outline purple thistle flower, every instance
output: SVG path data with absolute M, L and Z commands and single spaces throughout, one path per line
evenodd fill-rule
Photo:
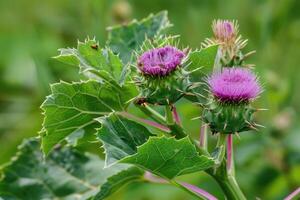
M 227 43 L 230 42 L 234 42 L 238 33 L 238 26 L 236 22 L 235 21 L 223 20 L 214 20 L 213 23 L 212 27 L 215 37 L 218 41 Z
M 261 92 L 261 87 L 257 80 L 257 76 L 250 71 L 249 69 L 237 67 L 231 68 L 225 68 L 221 71 L 214 72 L 208 79 L 207 81 L 210 87 L 211 92 L 216 98 L 222 102 L 236 102 L 234 103 L 243 102 L 247 102 L 256 98 Z
M 153 49 L 145 52 L 139 57 L 138 62 L 138 66 L 142 73 L 147 75 L 158 76 L 165 76 L 176 69 L 181 63 L 181 62 L 185 55 L 184 52 L 183 52 L 172 46 L 165 46 L 165 47 Z

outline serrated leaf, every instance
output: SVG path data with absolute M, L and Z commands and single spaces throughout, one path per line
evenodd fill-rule
M 113 27 L 109 29 L 109 35 L 108 44 L 114 52 L 119 54 L 124 63 L 128 63 L 131 58 L 133 50 L 138 50 L 138 47 L 145 41 L 146 37 L 150 39 L 153 38 L 159 34 L 164 30 L 170 26 L 170 23 L 167 16 L 167 12 L 163 11 L 155 15 L 151 15 L 146 18 L 139 21 L 134 20 L 130 24 Z
M 149 137 L 153 135 L 147 128 L 140 124 L 131 120 L 125 118 L 116 114 L 111 114 L 110 116 L 99 119 L 102 125 L 97 134 L 98 138 L 102 141 L 105 151 L 106 155 L 106 166 L 110 166 L 125 157 L 129 155 L 135 154 L 138 146 L 143 144 L 147 141 Z
M 127 157 L 119 161 L 123 163 L 128 163 L 132 164 L 137 165 L 159 176 L 169 179 L 173 179 L 174 177 L 207 169 L 215 165 L 213 159 L 203 155 L 199 155 L 194 145 L 193 145 L 188 137 L 178 140 L 174 138 L 160 137 L 150 137 L 148 141 L 144 144 L 138 147 L 136 154 Z
M 127 169 L 120 172 L 119 173 L 108 178 L 106 182 L 102 185 L 100 190 L 95 196 L 93 199 L 94 200 L 102 200 L 109 196 L 121 187 L 125 185 L 130 182 L 140 180 L 144 173 L 144 171 L 136 167 L 131 167 Z
M 191 72 L 190 77 L 190 81 L 194 83 L 197 83 L 205 81 L 204 78 L 208 74 L 212 72 L 218 50 L 218 45 L 214 45 L 206 48 L 204 48 L 199 51 L 195 51 L 190 53 L 189 56 L 187 63 L 189 63 L 187 70 Z M 204 83 L 198 87 L 192 89 L 192 91 L 197 96 L 186 96 L 186 98 L 192 101 L 201 102 L 199 103 L 203 103 L 207 100 L 203 97 L 206 97 L 207 95 L 204 89 L 208 89 L 207 88 Z M 201 68 L 200 71 L 196 69 Z M 203 96 L 201 96 L 197 94 L 201 94 Z
M 114 80 L 119 83 L 123 83 L 124 77 L 122 76 L 123 64 L 119 57 L 112 52 L 109 48 L 99 48 L 98 43 L 95 39 L 86 39 L 85 42 L 78 42 L 77 49 L 71 48 L 65 48 L 59 49 L 60 54 L 54 58 L 64 63 L 72 65 L 79 66 L 81 73 L 85 74 L 88 78 L 92 77 L 96 77 L 106 80 L 104 81 L 109 81 Z M 106 73 L 103 78 L 102 74 L 104 70 L 107 74 Z
M 102 199 L 111 194 L 124 184 L 130 181 L 140 179 L 144 172 L 136 168 L 125 165 L 116 165 L 108 169 L 103 169 L 104 162 L 95 155 L 81 153 L 73 149 L 65 147 L 56 149 L 45 159 L 39 148 L 40 144 L 36 139 L 25 140 L 20 146 L 17 155 L 6 165 L 1 169 L 3 177 L 0 181 L 0 199 L 9 200 L 13 199 L 32 200 L 50 199 L 73 200 L 75 199 L 80 200 L 88 199 L 92 196 L 98 193 L 103 193 Z M 127 181 L 123 174 L 129 174 L 132 178 Z M 116 178 L 120 180 L 120 183 L 116 182 Z
M 72 84 L 64 82 L 53 84 L 51 88 L 52 94 L 46 98 L 41 107 L 43 109 L 45 117 L 41 133 L 42 139 L 42 148 L 46 155 L 56 144 L 57 144 L 70 135 L 75 132 L 84 131 L 84 134 L 91 134 L 95 132 L 94 128 L 100 124 L 93 119 L 101 116 L 106 115 L 114 111 L 120 111 L 125 109 L 127 105 L 127 101 L 131 99 L 134 96 L 130 88 L 122 87 L 124 88 L 117 88 L 113 85 L 107 84 L 101 84 L 97 81 L 89 80 L 91 81 L 72 83 Z

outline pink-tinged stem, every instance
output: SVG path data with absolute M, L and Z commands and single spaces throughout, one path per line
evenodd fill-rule
M 159 129 L 166 132 L 169 132 L 170 130 L 169 128 L 165 126 L 147 119 L 140 118 L 131 114 L 127 112 L 120 112 L 121 115 L 125 117 L 133 119 L 140 122 L 148 125 Z
M 233 135 L 231 134 L 229 134 L 227 138 L 227 170 L 229 174 L 233 174 L 234 176 L 234 171 L 233 150 Z
M 291 200 L 295 198 L 299 193 L 300 195 L 300 187 L 298 188 L 293 192 L 290 194 L 285 198 L 283 199 L 286 200 Z
M 218 199 L 206 191 L 197 187 L 197 186 L 187 183 L 183 182 L 180 182 L 180 184 L 189 190 L 193 192 L 202 197 L 203 197 L 208 200 L 216 200 Z
M 216 200 L 218 199 L 206 191 L 188 183 L 182 182 L 178 183 L 173 181 L 170 182 L 162 178 L 156 176 L 151 173 L 152 172 L 146 171 L 144 175 L 145 180 L 149 181 L 153 183 L 157 183 L 164 184 L 172 183 L 176 186 L 180 186 L 182 189 L 182 187 L 189 192 L 194 195 L 199 196 L 208 200 Z
M 172 110 L 173 115 L 173 119 L 174 118 L 176 123 L 181 126 L 181 121 L 178 113 L 177 112 L 175 105 Z
M 155 183 L 160 183 L 165 184 L 169 182 L 164 179 L 156 176 L 151 173 L 152 172 L 146 171 L 144 175 L 144 178 L 149 181 Z
M 200 132 L 199 143 L 201 148 L 206 149 L 207 149 L 207 130 L 208 126 L 207 128 L 208 125 L 206 124 L 202 124 L 201 129 L 200 127 Z

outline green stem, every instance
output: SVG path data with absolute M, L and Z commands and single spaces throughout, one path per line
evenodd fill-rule
M 214 177 L 217 182 L 218 182 L 222 189 L 228 200 L 246 200 L 246 198 L 240 188 L 234 176 L 228 176 L 224 177 Z
M 199 144 L 200 148 L 205 149 L 203 150 L 207 150 L 207 139 L 208 125 L 204 123 L 202 123 L 200 130 Z
M 146 104 L 138 105 L 136 104 L 137 107 L 145 114 L 154 120 L 160 123 L 164 124 L 166 123 L 166 119 L 159 113 L 153 109 L 148 105 L 145 103 Z
M 173 116 L 172 109 L 173 109 L 172 105 L 166 105 L 165 107 L 166 123 L 170 130 L 171 130 L 170 134 L 176 138 L 179 139 L 186 137 L 187 135 L 182 127 L 178 124 L 176 122 Z
M 216 160 L 220 163 L 219 167 L 215 168 L 215 170 L 210 170 L 212 169 L 205 171 L 209 174 L 216 180 L 222 189 L 227 199 L 234 200 L 246 200 L 246 198 L 240 188 L 236 180 L 234 173 L 233 174 L 231 170 L 228 170 L 228 163 L 226 162 L 225 155 L 225 144 L 227 136 L 228 135 L 222 134 L 220 134 L 219 139 L 217 145 L 218 148 L 221 148 Z M 232 166 L 234 165 L 234 161 L 233 154 L 229 155 L 231 156 L 230 161 Z M 232 146 L 227 146 L 227 148 L 232 148 Z
M 172 106 L 168 105 L 166 105 L 165 108 L 166 119 L 167 125 L 171 125 L 175 124 L 175 121 L 173 117 L 172 110 Z
M 225 155 L 225 149 L 226 135 L 224 134 L 219 133 L 219 135 L 216 147 L 217 147 L 218 153 L 216 157 L 216 162 L 218 166 L 218 168 L 224 159 Z

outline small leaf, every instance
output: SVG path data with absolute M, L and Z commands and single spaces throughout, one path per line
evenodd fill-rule
M 79 66 L 80 72 L 86 75 L 88 78 L 93 77 L 97 77 L 105 80 L 106 81 L 112 79 L 119 83 L 123 83 L 124 79 L 122 76 L 123 64 L 119 57 L 112 52 L 109 48 L 99 48 L 98 43 L 95 39 L 86 39 L 85 42 L 78 42 L 77 50 L 73 48 L 59 49 L 60 54 L 54 58 L 64 63 L 76 66 Z M 100 71 L 104 71 L 109 75 L 102 78 L 101 73 L 96 73 Z
M 167 12 L 163 11 L 155 15 L 151 15 L 146 18 L 139 21 L 135 20 L 128 24 L 109 28 L 109 34 L 108 45 L 110 46 L 114 53 L 118 53 L 125 64 L 129 62 L 131 58 L 133 50 L 138 50 L 138 47 L 145 41 L 146 37 L 150 39 L 153 38 L 159 34 L 164 30 L 169 27 L 170 27 L 170 23 L 167 16 Z
M 68 136 L 75 132 L 84 131 L 84 134 L 91 134 L 95 132 L 94 128 L 100 124 L 93 119 L 101 116 L 106 115 L 114 111 L 120 111 L 125 109 L 127 105 L 127 101 L 131 99 L 133 95 L 129 88 L 124 87 L 122 88 L 117 88 L 113 85 L 105 84 L 100 84 L 99 82 L 90 80 L 85 82 L 72 83 L 60 82 L 51 86 L 52 94 L 46 98 L 41 107 L 43 109 L 45 117 L 41 133 L 42 139 L 42 149 L 46 155 L 52 148 Z
M 207 94 L 205 90 L 207 88 L 205 84 L 200 84 L 199 83 L 203 82 L 204 77 L 211 73 L 214 65 L 218 50 L 218 45 L 214 45 L 200 50 L 201 51 L 195 51 L 190 53 L 187 63 L 189 63 L 189 64 L 187 68 L 191 73 L 190 74 L 190 81 L 195 84 L 198 84 L 200 85 L 199 86 L 192 89 L 192 94 L 193 92 L 195 96 L 186 96 L 186 98 L 194 102 L 198 102 L 202 103 L 206 102 L 206 98 Z M 201 68 L 200 71 L 196 69 Z
M 103 194 L 100 199 L 106 197 L 114 192 L 123 185 L 131 181 L 140 179 L 144 172 L 136 168 L 125 165 L 116 165 L 108 169 L 103 169 L 104 162 L 98 158 L 98 156 L 87 153 L 83 154 L 73 149 L 65 147 L 55 149 L 45 160 L 39 148 L 40 144 L 36 139 L 30 139 L 25 141 L 20 145 L 18 154 L 7 164 L 1 169 L 3 177 L 0 181 L 0 198 L 5 200 L 14 199 L 30 200 L 51 199 L 71 200 L 72 199 L 85 200 L 98 193 Z M 126 179 L 125 174 L 131 177 Z M 117 178 L 121 182 L 116 182 Z
M 160 137 L 150 137 L 148 141 L 144 144 L 138 147 L 137 153 L 133 155 L 124 158 L 119 162 L 134 164 L 139 166 L 146 170 L 150 171 L 155 174 L 164 178 L 173 179 L 174 177 L 207 169 L 214 166 L 214 162 L 212 158 L 207 157 L 203 155 L 200 156 L 195 147 L 191 142 L 188 137 L 178 140 L 174 138 Z
M 118 161 L 123 158 L 129 155 L 135 154 L 138 146 L 144 144 L 148 140 L 149 136 L 153 136 L 153 134 L 149 132 L 149 130 L 142 125 L 133 121 L 113 113 L 110 116 L 98 119 L 101 122 L 102 126 L 98 131 L 97 136 L 102 142 L 105 150 L 106 156 L 106 166 L 110 166 Z

